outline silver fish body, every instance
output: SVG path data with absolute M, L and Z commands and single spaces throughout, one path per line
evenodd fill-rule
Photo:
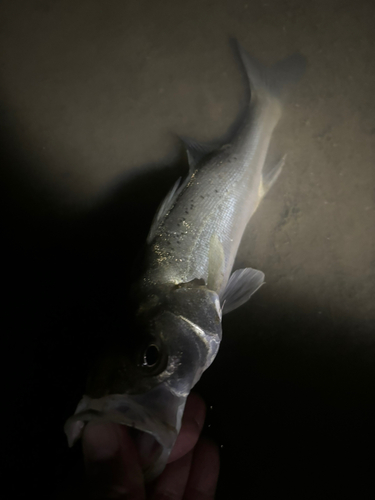
M 150 245 L 147 257 L 149 265 L 144 277 L 151 283 L 186 283 L 196 279 L 202 279 L 215 292 L 222 295 L 228 281 L 243 233 L 264 194 L 264 186 L 262 171 L 267 151 L 273 131 L 280 117 L 280 107 L 276 99 L 268 103 L 256 102 L 250 106 L 242 128 L 231 144 L 225 145 L 205 162 L 205 158 L 193 166 L 187 183 L 177 190 L 169 212 L 159 223 L 149 238 Z
M 181 426 L 181 420 L 187 396 L 217 354 L 221 339 L 221 315 L 239 307 L 263 284 L 264 273 L 250 268 L 235 271 L 231 276 L 234 260 L 245 228 L 264 195 L 277 178 L 284 162 L 284 158 L 265 176 L 263 169 L 273 131 L 281 116 L 280 88 L 289 80 L 296 80 L 305 64 L 302 56 L 293 56 L 270 68 L 263 67 L 238 46 L 239 53 L 249 79 L 251 99 L 242 124 L 230 143 L 213 150 L 186 139 L 190 170 L 184 182 L 176 182 L 157 212 L 149 234 L 140 277 L 132 289 L 132 297 L 136 303 L 132 342 L 105 358 L 89 381 L 86 392 L 75 413 L 66 423 L 65 428 L 70 446 L 81 436 L 85 423 L 92 419 L 117 422 L 137 429 L 136 439 L 146 480 L 154 479 L 164 468 Z

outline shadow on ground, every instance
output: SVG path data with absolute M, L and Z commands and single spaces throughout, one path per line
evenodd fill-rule
M 35 492 L 39 498 L 51 498 L 51 492 L 81 477 L 82 467 L 79 446 L 69 451 L 63 431 L 64 420 L 71 414 L 82 394 L 87 365 L 92 349 L 110 338 L 113 318 L 121 316 L 126 329 L 127 310 L 124 298 L 130 281 L 133 261 L 145 239 L 155 209 L 168 188 L 186 168 L 184 162 L 162 169 L 157 167 L 126 181 L 94 207 L 65 212 L 30 173 L 38 160 L 17 139 L 14 127 L 3 109 L 2 160 L 3 244 L 5 248 L 3 287 L 6 293 L 3 354 L 8 368 L 4 382 L 7 401 L 6 412 L 10 417 L 8 463 L 19 472 L 20 484 L 16 486 L 18 493 L 24 486 L 28 496 Z M 223 343 L 217 358 L 197 387 L 209 406 L 206 431 L 221 447 L 222 467 L 217 498 L 258 498 L 277 498 L 282 495 L 298 498 L 336 498 L 350 486 L 356 488 L 358 498 L 370 485 L 374 463 L 371 445 L 374 417 L 373 397 L 375 388 L 374 347 L 370 339 L 372 325 L 354 317 L 332 317 L 332 310 L 318 314 L 303 296 L 296 296 L 294 303 L 275 302 L 268 294 L 259 293 L 243 308 L 225 317 Z M 324 344 L 313 335 L 317 331 L 328 333 Z

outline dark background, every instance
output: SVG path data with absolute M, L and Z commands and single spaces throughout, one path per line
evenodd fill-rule
M 188 167 L 176 133 L 204 141 L 222 137 L 243 108 L 246 92 L 227 38 L 235 35 L 247 50 L 266 62 L 273 62 L 297 50 L 308 58 L 308 71 L 291 96 L 273 142 L 267 165 L 286 152 L 288 156 L 281 178 L 263 202 L 245 234 L 236 265 L 263 269 L 267 282 L 245 306 L 223 318 L 223 343 L 216 359 L 197 387 L 209 407 L 205 431 L 220 445 L 222 465 L 217 498 L 340 498 L 347 493 L 368 499 L 374 495 L 374 435 L 375 343 L 374 334 L 375 258 L 375 140 L 374 8 L 370 2 L 225 1 L 150 2 L 48 1 L 2 1 L 0 15 L 0 128 L 3 271 L 3 412 L 7 418 L 3 430 L 3 461 L 11 470 L 12 499 L 36 493 L 40 498 L 52 498 L 61 485 L 78 480 L 82 471 L 79 447 L 69 450 L 62 430 L 65 419 L 72 413 L 83 392 L 86 369 L 93 351 L 110 340 L 114 319 L 126 329 L 127 309 L 125 298 L 134 259 L 144 241 L 156 207 L 175 180 Z

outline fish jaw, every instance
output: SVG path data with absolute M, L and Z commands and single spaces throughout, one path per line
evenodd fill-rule
M 140 314 L 153 317 L 150 323 L 154 335 L 160 338 L 160 349 L 167 345 L 168 357 L 167 365 L 160 374 L 150 375 L 150 379 L 144 374 L 137 387 L 131 384 L 123 393 L 113 392 L 110 383 L 103 393 L 88 387 L 73 416 L 68 419 L 64 428 L 70 448 L 82 436 L 84 427 L 88 421 L 111 422 L 125 425 L 135 430 L 130 432 L 138 449 L 145 481 L 150 481 L 157 477 L 164 469 L 181 427 L 182 417 L 188 395 L 205 370 L 212 362 L 218 351 L 221 338 L 221 310 L 217 294 L 200 285 L 199 279 L 197 283 L 190 283 L 174 286 L 172 290 L 165 298 L 163 312 L 150 310 L 145 306 Z M 125 380 L 124 387 L 130 384 Z M 114 359 L 115 371 L 117 366 Z
M 82 437 L 84 427 L 89 421 L 104 422 L 110 422 L 125 425 L 137 431 L 132 433 L 138 450 L 145 482 L 151 481 L 161 474 L 165 467 L 181 427 L 181 422 L 188 394 L 174 394 L 167 384 L 162 384 L 143 394 L 132 395 L 122 394 L 113 394 L 94 399 L 84 395 L 79 403 L 73 416 L 68 419 L 64 427 L 65 434 L 67 435 L 69 448 Z

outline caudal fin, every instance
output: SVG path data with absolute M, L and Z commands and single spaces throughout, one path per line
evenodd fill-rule
M 249 81 L 252 96 L 253 96 L 265 91 L 276 97 L 280 97 L 281 93 L 285 86 L 297 82 L 301 77 L 305 71 L 306 67 L 306 58 L 301 54 L 295 53 L 280 61 L 271 66 L 266 66 L 260 62 L 246 51 L 235 38 L 234 41 Z

